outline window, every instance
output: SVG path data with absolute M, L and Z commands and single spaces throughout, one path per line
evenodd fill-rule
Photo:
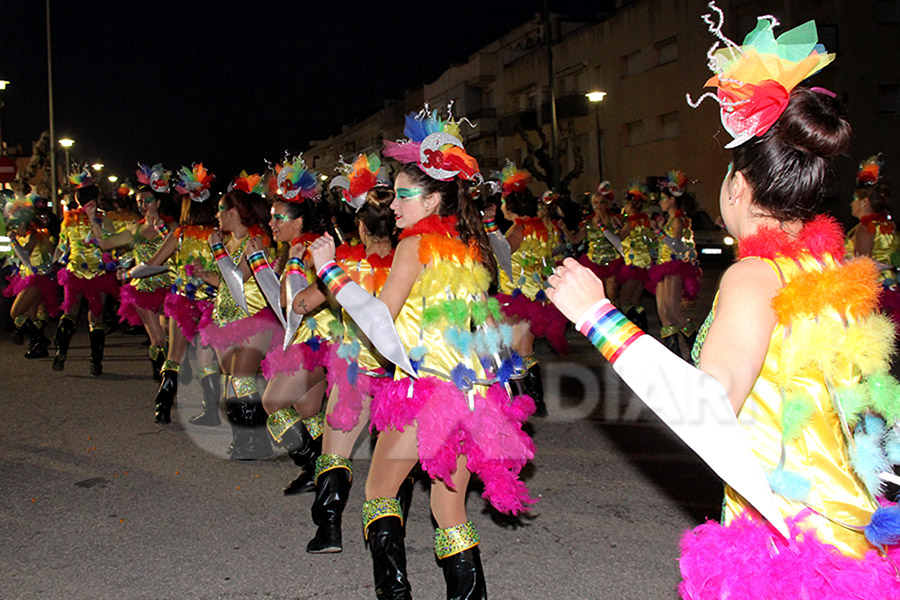
M 673 37 L 656 44 L 657 58 L 657 65 L 661 65 L 676 61 L 678 57 L 678 49 L 676 39 L 677 38 Z
M 641 51 L 636 51 L 622 57 L 623 77 L 629 77 L 641 72 Z
M 659 118 L 660 123 L 661 139 L 673 139 L 678 137 L 679 133 L 679 116 L 678 112 L 673 112 L 661 115 Z
M 900 112 L 900 87 L 896 84 L 878 85 L 878 114 L 895 114 Z
M 637 120 L 627 123 L 625 126 L 625 136 L 627 145 L 638 145 L 644 143 L 645 139 L 645 129 L 643 120 Z

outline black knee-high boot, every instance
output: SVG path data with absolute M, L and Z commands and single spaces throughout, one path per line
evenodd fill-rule
M 443 571 L 446 585 L 446 596 L 448 600 L 487 600 L 486 585 L 480 557 L 478 534 L 471 522 L 448 528 L 435 530 L 435 551 Z
M 365 538 L 371 552 L 373 563 L 373 571 L 376 595 L 379 600 L 412 600 L 411 587 L 408 581 L 401 509 L 396 498 L 378 498 L 366 501 L 363 508 Z
M 320 413 L 301 421 L 295 421 L 280 437 L 276 438 L 285 448 L 295 464 L 299 467 L 300 471 L 295 479 L 284 488 L 284 495 L 293 495 L 315 491 L 316 462 L 321 453 L 324 422 L 324 413 Z M 273 415 L 270 415 L 268 423 L 272 423 Z M 270 426 L 270 433 L 274 433 Z
M 70 342 L 75 330 L 75 321 L 67 315 L 64 315 L 60 318 L 54 338 L 54 341 L 57 349 L 52 368 L 56 371 L 63 371 Z
M 308 543 L 306 551 L 313 554 L 342 552 L 342 516 L 351 487 L 352 473 L 349 459 L 335 454 L 327 454 L 319 457 L 316 462 L 315 497 L 311 511 L 313 521 L 317 527 L 316 536 Z
M 29 359 L 44 358 L 49 355 L 48 349 L 50 341 L 42 332 L 40 328 L 30 319 L 27 318 L 23 325 L 23 329 L 29 338 L 29 349 L 25 352 L 25 357 Z
M 91 348 L 90 361 L 90 371 L 93 376 L 98 376 L 102 374 L 102 363 L 104 354 L 106 331 L 101 327 L 90 330 L 90 344 Z
M 261 398 L 258 392 L 254 392 L 249 395 L 225 399 L 226 415 L 232 427 L 233 438 L 230 456 L 233 460 L 254 460 L 268 458 L 272 453 L 272 448 L 268 434 L 265 429 L 267 415 L 262 407 Z
M 162 379 L 155 400 L 155 422 L 166 424 L 171 422 L 171 409 L 174 404 L 177 393 L 180 364 L 172 360 L 166 360 L 162 368 L 161 375 Z
M 544 398 L 542 379 L 542 373 L 540 363 L 532 359 L 532 363 L 521 382 L 521 386 L 524 393 L 531 397 L 535 403 L 535 408 L 534 417 L 546 417 L 548 413 Z
M 220 378 L 217 370 L 207 374 L 201 378 L 200 383 L 203 394 L 203 398 L 201 404 L 201 413 L 194 416 L 189 419 L 189 423 L 200 426 L 218 426 L 221 422 L 219 414 L 219 401 L 221 394 Z
M 153 346 L 151 345 L 149 349 L 149 354 L 153 379 L 155 382 L 160 382 L 162 378 L 161 371 L 164 362 L 165 362 L 167 354 L 166 348 L 159 346 Z

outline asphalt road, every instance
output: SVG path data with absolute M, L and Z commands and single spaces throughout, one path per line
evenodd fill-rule
M 280 488 L 295 476 L 295 467 L 284 453 L 266 461 L 234 462 L 224 456 L 231 435 L 227 423 L 213 429 L 190 426 L 186 419 L 197 412 L 201 393 L 196 382 L 181 387 L 172 425 L 155 425 L 152 416 L 153 385 L 140 335 L 110 334 L 103 377 L 89 376 L 87 331 L 83 324 L 74 338 L 65 372 L 52 372 L 50 359 L 27 361 L 5 334 L 0 341 L 0 379 L 4 395 L 0 407 L 0 599 L 61 598 L 175 599 L 190 598 L 321 598 L 349 600 L 374 598 L 370 560 L 362 541 L 360 516 L 370 440 L 360 444 L 354 463 L 355 481 L 345 515 L 343 554 L 310 556 L 303 549 L 315 530 L 309 516 L 312 495 L 284 497 Z M 573 332 L 571 355 L 563 360 L 547 354 L 543 365 L 551 416 L 531 423 L 538 454 L 524 474 L 532 494 L 541 498 L 529 514 L 519 518 L 504 517 L 488 509 L 474 483 L 468 494 L 468 512 L 481 535 L 483 560 L 490 596 L 497 599 L 646 599 L 677 598 L 679 539 L 683 532 L 720 511 L 721 485 L 692 452 L 679 443 L 618 381 L 594 349 Z M 407 534 L 408 570 L 415 598 L 444 598 L 442 575 L 434 560 L 427 485 L 417 484 Z M 708 307 L 712 283 L 692 310 L 701 317 Z

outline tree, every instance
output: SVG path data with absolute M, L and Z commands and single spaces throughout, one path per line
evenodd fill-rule
M 567 153 L 571 144 L 573 159 L 573 168 L 557 183 L 553 181 L 553 161 L 550 145 L 546 135 L 540 126 L 534 129 L 540 140 L 540 145 L 536 146 L 531 140 L 529 133 L 530 130 L 518 129 L 519 134 L 526 145 L 528 153 L 521 167 L 528 170 L 535 179 L 545 184 L 547 188 L 559 192 L 570 193 L 569 186 L 573 180 L 582 174 L 584 170 L 584 162 L 580 147 L 577 142 L 577 137 L 573 122 L 569 121 L 565 130 L 565 134 L 559 142 L 558 154 L 561 158 Z M 563 162 L 560 160 L 560 168 Z

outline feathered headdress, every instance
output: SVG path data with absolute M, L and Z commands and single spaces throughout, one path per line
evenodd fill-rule
M 615 192 L 611 183 L 607 180 L 605 180 L 598 185 L 597 192 L 606 200 L 613 201 L 615 196 Z
M 648 197 L 648 189 L 646 184 L 636 179 L 630 182 L 626 192 L 626 196 L 634 196 L 639 198 L 643 201 L 646 201 Z
M 434 179 L 442 181 L 448 181 L 457 176 L 480 184 L 482 180 L 477 161 L 465 152 L 459 128 L 460 123 L 464 121 L 471 126 L 467 119 L 454 120 L 451 112 L 452 101 L 448 107 L 448 115 L 446 120 L 442 120 L 435 111 L 430 111 L 428 106 L 418 113 L 411 113 L 406 116 L 404 133 L 409 139 L 399 142 L 386 141 L 383 154 L 404 163 L 416 163 L 421 170 Z
M 301 154 L 295 157 L 286 156 L 282 164 L 276 164 L 273 168 L 277 185 L 277 192 L 284 201 L 299 203 L 307 199 L 315 198 L 320 194 L 322 189 L 319 180 L 318 173 L 308 170 Z
M 86 164 L 79 173 L 71 173 L 69 176 L 69 181 L 74 188 L 78 189 L 94 185 L 94 179 L 89 167 Z
M 365 204 L 367 193 L 373 188 L 379 185 L 390 186 L 389 181 L 380 176 L 381 160 L 376 153 L 360 154 L 352 164 L 348 164 L 341 159 L 338 169 L 342 174 L 334 178 L 330 184 L 330 188 L 340 188 L 344 200 L 357 211 Z
M 673 196 L 678 197 L 682 196 L 686 190 L 688 182 L 687 176 L 680 170 L 670 170 L 666 179 L 662 182 L 662 186 Z
M 128 184 L 123 182 L 118 186 L 117 191 L 117 197 L 124 198 L 128 196 L 132 193 L 132 189 L 128 185 Z
M 505 166 L 499 174 L 499 179 L 501 184 L 502 196 L 505 197 L 514 192 L 522 192 L 527 189 L 527 185 L 531 180 L 531 174 L 526 170 L 518 169 L 515 163 L 507 159 Z
M 882 156 L 880 152 L 878 155 L 874 155 L 861 162 L 859 166 L 859 170 L 857 174 L 857 187 L 865 187 L 874 185 L 881 179 L 881 171 L 883 164 Z
M 28 196 L 16 198 L 7 204 L 4 209 L 8 226 L 10 230 L 15 229 L 21 225 L 30 223 L 34 216 L 35 211 L 33 199 L 35 198 L 30 194 Z
M 183 165 L 178 174 L 178 180 L 175 185 L 175 189 L 180 193 L 189 195 L 192 201 L 199 202 L 205 202 L 210 196 L 210 187 L 215 179 L 214 175 L 206 170 L 202 163 L 195 163 L 191 169 Z
M 256 174 L 249 174 L 243 169 L 239 176 L 234 179 L 228 186 L 228 192 L 237 189 L 243 191 L 249 194 L 252 193 L 264 197 L 266 194 L 267 188 L 263 176 Z
M 757 27 L 747 35 L 742 45 L 738 46 L 721 32 L 724 16 L 720 8 L 712 1 L 707 5 L 719 16 L 716 24 L 710 14 L 703 15 L 703 20 L 718 39 L 708 51 L 709 67 L 716 75 L 706 82 L 705 87 L 717 87 L 717 93 L 706 92 L 695 102 L 687 95 L 687 102 L 695 109 L 707 96 L 714 99 L 720 104 L 722 125 L 734 139 L 724 147 L 734 148 L 754 137 L 764 135 L 787 108 L 790 91 L 802 81 L 822 69 L 834 59 L 836 55 L 826 53 L 825 47 L 818 43 L 815 22 L 810 21 L 782 34 L 776 39 L 772 30 L 780 24 L 772 15 L 758 17 Z M 720 42 L 726 46 L 719 49 Z
M 555 204 L 559 199 L 559 194 L 552 190 L 547 190 L 541 195 L 540 200 L 543 204 L 549 206 Z
M 171 173 L 163 168 L 162 164 L 158 163 L 152 166 L 139 162 L 136 172 L 137 179 L 139 183 L 149 186 L 152 191 L 162 193 L 166 193 L 170 192 L 170 183 Z

